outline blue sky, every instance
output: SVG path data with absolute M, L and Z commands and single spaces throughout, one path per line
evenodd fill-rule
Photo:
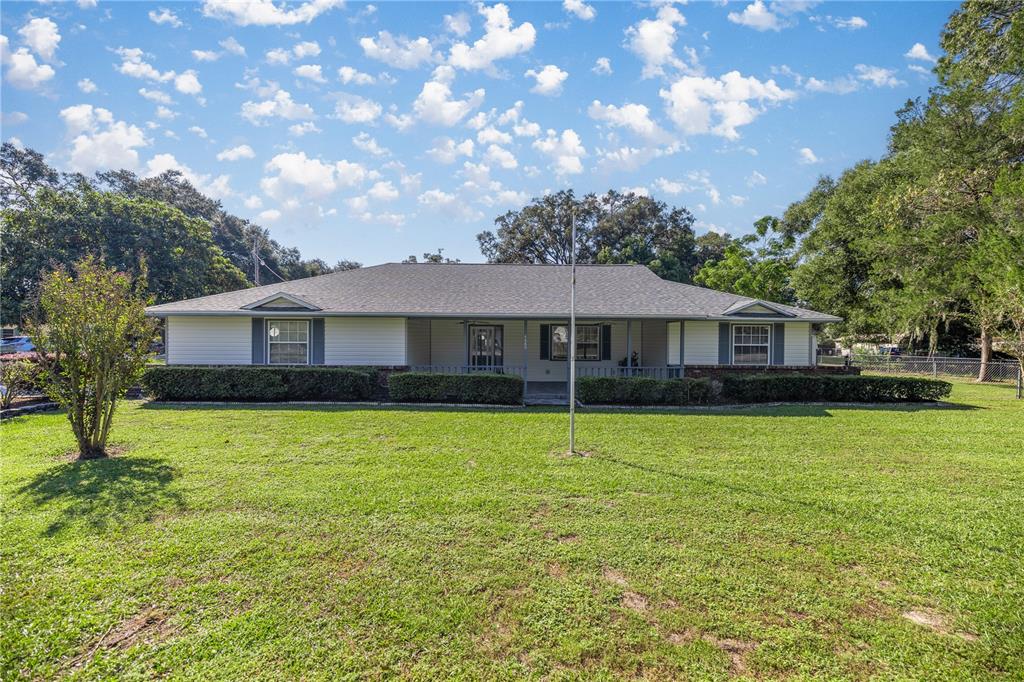
M 487 4 L 382 2 L 373 5 L 329 0 L 298 2 L 215 0 L 187 3 L 78 1 L 57 3 L 3 3 L 1 19 L 3 139 L 38 149 L 59 169 L 87 172 L 125 166 L 145 176 L 176 167 L 230 211 L 260 223 L 283 243 L 330 262 L 344 257 L 372 264 L 440 249 L 465 261 L 481 261 L 474 236 L 500 214 L 548 191 L 571 187 L 580 192 L 633 189 L 693 211 L 699 231 L 751 232 L 753 221 L 802 197 L 820 174 L 835 174 L 859 160 L 881 155 L 894 112 L 906 99 L 927 94 L 940 31 L 955 3 L 710 2 L 689 4 L 584 2 Z

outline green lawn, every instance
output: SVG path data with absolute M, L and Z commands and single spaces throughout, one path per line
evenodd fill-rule
M 368 678 L 730 678 L 1023 678 L 1024 665 L 1024 401 L 1014 401 L 1012 387 L 960 385 L 946 408 L 800 406 L 684 413 L 591 412 L 578 417 L 578 440 L 587 457 L 565 458 L 566 416 L 554 411 L 493 411 L 309 407 L 158 407 L 129 402 L 120 410 L 113 434 L 117 455 L 108 461 L 70 462 L 72 439 L 61 414 L 31 415 L 1 425 L 0 493 L 3 500 L 0 678 Z

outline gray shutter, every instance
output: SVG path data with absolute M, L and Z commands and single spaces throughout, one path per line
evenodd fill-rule
M 311 338 L 310 357 L 312 365 L 322 365 L 326 362 L 324 361 L 325 341 L 325 320 L 322 318 L 314 318 L 311 322 Z
M 785 347 L 785 323 L 773 323 L 772 356 L 771 364 L 780 366 L 785 364 L 785 357 L 784 353 Z
M 730 365 L 730 324 L 727 322 L 720 322 L 719 327 L 719 357 L 718 361 L 720 365 Z
M 264 318 L 254 318 L 252 320 L 252 364 L 257 365 L 261 365 L 266 364 L 265 352 L 266 346 L 265 342 L 266 338 Z
M 611 325 L 601 325 L 601 360 L 611 360 Z
M 550 325 L 546 324 L 540 324 L 540 342 L 539 346 L 540 350 L 540 360 L 548 360 L 550 357 Z

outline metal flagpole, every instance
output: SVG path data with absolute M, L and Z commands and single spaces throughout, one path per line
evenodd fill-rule
M 569 454 L 575 454 L 575 389 L 576 367 L 575 325 L 575 293 L 576 285 L 575 256 L 576 242 L 575 211 L 573 210 L 571 218 L 571 246 L 570 253 L 571 275 L 569 342 L 568 350 L 570 357 L 569 409 L 570 419 Z

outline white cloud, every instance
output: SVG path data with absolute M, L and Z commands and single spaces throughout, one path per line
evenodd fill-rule
M 591 69 L 593 73 L 600 75 L 611 75 L 613 72 L 610 59 L 606 57 L 599 57 L 595 62 L 595 66 Z
M 895 77 L 896 71 L 893 69 L 886 69 L 881 67 L 859 64 L 854 67 L 858 79 L 868 82 L 877 87 L 896 87 L 907 84 Z
M 27 122 L 29 119 L 28 115 L 23 112 L 17 111 L 13 111 L 11 112 L 5 112 L 0 115 L 0 123 L 7 125 L 18 125 Z
M 571 129 L 564 129 L 560 135 L 554 130 L 548 129 L 546 138 L 535 140 L 532 146 L 540 152 L 551 158 L 553 171 L 559 176 L 582 173 L 583 168 L 581 159 L 588 155 L 577 133 Z
M 299 66 L 294 69 L 294 74 L 298 77 L 307 79 L 319 83 L 326 83 L 326 79 L 322 76 L 322 67 L 319 65 L 304 64 Z
M 623 194 L 633 194 L 639 196 L 646 197 L 650 195 L 649 191 L 646 187 L 642 186 L 636 186 L 632 187 L 624 187 L 620 189 Z
M 138 92 L 141 96 L 150 101 L 160 104 L 168 105 L 172 103 L 172 98 L 164 92 L 157 90 L 150 90 L 146 88 L 140 88 Z
M 188 166 L 179 162 L 172 154 L 164 153 L 156 155 L 147 162 L 145 177 L 153 177 L 170 170 L 179 171 L 185 179 L 203 193 L 216 198 L 225 198 L 233 194 L 229 184 L 230 177 L 226 175 L 220 175 L 214 178 L 210 175 L 197 173 Z
M 357 185 L 365 179 L 367 174 L 365 169 L 362 165 L 344 160 L 334 163 L 324 162 L 315 158 L 308 158 L 304 152 L 279 154 L 266 164 L 265 171 L 275 174 L 265 176 L 261 181 L 261 187 L 267 195 L 279 200 L 289 199 L 292 190 L 299 189 L 306 198 L 318 198 L 326 196 L 343 187 L 349 187 Z
M 563 10 L 574 15 L 579 19 L 587 21 L 593 20 L 596 16 L 596 11 L 591 5 L 587 5 L 583 0 L 563 0 Z
M 658 177 L 653 183 L 658 190 L 666 194 L 677 195 L 687 190 L 688 188 L 686 184 L 678 181 L 672 181 L 662 177 Z
M 17 88 L 29 90 L 36 89 L 55 75 L 54 69 L 49 65 L 37 63 L 34 57 L 27 48 L 20 48 L 15 52 L 11 53 L 8 47 L 8 40 L 6 36 L 0 35 L 0 61 L 6 68 L 5 82 Z
M 817 164 L 820 160 L 813 151 L 813 150 L 808 147 L 804 147 L 799 150 L 799 162 L 802 164 Z
M 771 104 L 777 104 L 795 97 L 795 92 L 781 88 L 772 80 L 762 82 L 755 77 L 744 77 L 737 71 L 732 71 L 718 78 L 685 76 L 676 81 L 669 90 L 661 89 L 658 94 L 666 101 L 667 114 L 680 130 L 687 134 L 701 134 L 710 133 L 734 140 L 740 137 L 737 128 L 751 123 Z
M 65 125 L 68 136 L 72 138 L 68 164 L 71 170 L 90 174 L 96 170 L 122 168 L 133 169 L 138 166 L 138 149 L 149 144 L 142 130 L 123 121 L 115 121 L 113 115 L 109 110 L 85 104 L 64 108 L 59 114 Z
M 482 104 L 485 96 L 485 90 L 481 88 L 465 95 L 465 99 L 452 99 L 451 83 L 454 78 L 454 72 L 451 67 L 443 65 L 436 68 L 430 81 L 425 82 L 413 105 L 414 111 L 419 119 L 429 123 L 446 126 L 453 126 Z
M 274 209 L 269 209 L 262 211 L 257 215 L 256 220 L 262 223 L 270 222 L 271 223 L 275 222 L 281 218 L 282 214 L 280 210 Z
M 321 49 L 319 45 L 316 41 L 305 41 L 296 44 L 292 49 L 293 54 L 299 59 L 303 59 L 307 57 L 313 57 L 317 56 L 321 53 Z
M 202 62 L 213 62 L 218 60 L 221 56 L 220 52 L 209 50 L 199 50 L 195 49 L 190 52 L 195 60 Z
M 662 147 L 651 145 L 641 147 L 623 146 L 609 150 L 598 148 L 597 153 L 600 160 L 599 165 L 603 170 L 616 172 L 629 171 L 635 170 L 654 159 L 675 154 L 683 147 L 676 142 L 668 146 Z
M 176 90 L 184 94 L 189 95 L 198 96 L 202 91 L 202 86 L 198 78 L 198 74 L 193 70 L 188 70 L 175 76 L 174 82 Z
M 288 129 L 289 135 L 300 137 L 310 133 L 316 133 L 323 132 L 312 122 L 306 122 L 291 125 Z
M 860 90 L 861 84 L 855 77 L 846 75 L 829 80 L 821 80 L 815 77 L 809 77 L 806 81 L 804 87 L 808 90 L 814 92 L 824 92 L 836 94 L 847 94 Z
M 456 42 L 451 46 L 448 61 L 452 66 L 465 70 L 489 70 L 496 61 L 528 51 L 533 47 L 537 35 L 532 23 L 524 22 L 513 28 L 508 6 L 502 3 L 488 7 L 480 3 L 477 11 L 485 18 L 484 25 L 485 34 L 471 46 L 463 42 Z
M 605 106 L 598 100 L 593 100 L 588 109 L 588 115 L 595 120 L 602 121 L 614 127 L 623 127 L 646 139 L 653 141 L 666 141 L 671 137 L 650 118 L 650 112 L 647 106 L 641 104 L 627 103 L 619 107 L 610 104 Z
M 512 140 L 512 136 L 508 133 L 500 130 L 491 125 L 478 131 L 476 140 L 482 144 L 489 144 L 493 143 L 504 144 L 511 144 Z
M 382 108 L 380 104 L 370 99 L 355 95 L 347 94 L 341 94 L 335 106 L 334 117 L 346 123 L 355 124 L 373 123 L 382 113 Z
M 937 61 L 936 57 L 930 54 L 926 47 L 921 43 L 917 42 L 904 54 L 905 58 L 933 63 Z
M 684 71 L 687 67 L 685 63 L 676 56 L 674 48 L 677 37 L 676 27 L 686 26 L 686 19 L 673 5 L 663 5 L 658 9 L 656 19 L 644 19 L 627 29 L 626 34 L 627 38 L 626 47 L 640 58 L 644 64 L 642 76 L 648 78 L 663 75 L 665 67 L 670 66 Z
M 435 140 L 434 147 L 427 151 L 427 154 L 436 161 L 445 164 L 450 164 L 455 162 L 459 156 L 471 157 L 474 152 L 474 143 L 472 139 L 466 139 L 461 142 L 457 143 L 452 139 L 448 137 L 443 137 Z
M 444 15 L 444 22 L 445 30 L 460 37 L 465 36 L 470 30 L 470 17 L 464 12 L 460 12 L 453 15 Z
M 514 155 L 509 151 L 492 143 L 488 148 L 484 157 L 485 161 L 495 164 L 505 169 L 513 169 L 517 167 L 518 163 Z
M 472 208 L 463 200 L 455 195 L 443 191 L 439 189 L 431 189 L 417 196 L 417 202 L 424 207 L 462 221 L 469 222 L 482 219 L 483 214 Z
M 845 18 L 837 17 L 832 20 L 832 23 L 838 28 L 848 30 L 859 30 L 868 27 L 868 22 L 860 16 L 850 16 L 852 17 Z
M 412 128 L 415 123 L 415 119 L 410 114 L 398 114 L 391 112 L 384 115 L 385 122 L 400 132 L 404 132 Z
M 391 201 L 399 197 L 399 192 L 390 181 L 377 181 L 366 193 L 369 198 L 378 201 Z
M 547 65 L 539 72 L 532 69 L 525 72 L 524 76 L 534 78 L 536 82 L 535 86 L 531 88 L 531 92 L 547 96 L 554 96 L 561 93 L 564 81 L 567 79 L 569 74 L 554 65 Z
M 157 107 L 156 114 L 157 117 L 164 120 L 172 120 L 177 117 L 178 113 L 162 105 Z
M 743 206 L 749 198 L 739 195 L 734 194 L 729 196 L 729 201 L 732 205 L 737 206 Z
M 740 12 L 731 12 L 726 16 L 730 22 L 748 27 L 760 31 L 780 31 L 785 25 L 776 14 L 769 10 L 763 0 L 756 0 Z
M 202 12 L 206 16 L 231 21 L 237 25 L 277 26 L 309 23 L 320 15 L 330 10 L 344 5 L 344 0 L 309 0 L 296 6 L 287 6 L 282 3 L 276 3 L 272 0 L 249 0 L 243 3 L 236 0 L 204 0 Z
M 355 68 L 350 66 L 343 66 L 338 69 L 338 74 L 339 78 L 343 84 L 366 85 L 374 84 L 375 80 L 372 75 L 359 71 Z
M 246 56 L 246 49 L 233 37 L 229 37 L 219 42 L 219 45 L 226 51 L 231 54 L 238 56 Z
M 97 90 L 97 86 L 95 84 L 91 79 L 87 78 L 83 78 L 77 82 L 77 86 L 81 92 L 88 94 L 95 92 Z
M 352 142 L 356 147 L 366 152 L 375 156 L 385 156 L 389 154 L 389 150 L 379 145 L 375 138 L 374 138 L 364 131 L 353 137 Z
M 670 180 L 663 177 L 657 178 L 653 184 L 662 193 L 677 195 L 682 193 L 703 192 L 713 204 L 718 205 L 721 201 L 721 193 L 712 182 L 708 171 L 690 171 L 687 175 L 685 180 Z
M 91 9 L 96 7 L 98 3 L 98 0 L 77 0 L 77 6 L 81 9 Z
M 45 61 L 52 61 L 62 39 L 57 26 L 50 18 L 33 18 L 20 28 L 18 32 L 25 44 Z
M 269 64 L 278 65 L 285 65 L 289 63 L 292 57 L 291 52 L 283 48 L 275 48 L 266 52 L 265 55 L 266 60 Z
M 199 137 L 203 139 L 208 139 L 208 135 L 207 131 L 203 128 L 199 126 L 191 126 L 188 130 Z
M 161 72 L 143 59 L 144 53 L 140 48 L 127 48 L 119 47 L 115 51 L 123 60 L 116 68 L 119 72 L 130 77 L 151 80 L 159 82 L 165 82 L 175 79 L 175 71 Z
M 256 210 L 262 208 L 263 203 L 261 198 L 257 195 L 251 195 L 243 201 L 245 207 L 251 210 Z
M 232 148 L 226 149 L 217 154 L 216 158 L 220 161 L 235 161 L 243 159 L 248 159 L 255 158 L 255 151 L 248 145 L 244 144 Z
M 149 19 L 153 22 L 160 25 L 165 24 L 169 25 L 174 28 L 182 27 L 182 23 L 171 9 L 163 8 L 159 8 L 159 10 L 149 10 L 148 15 Z
M 758 171 L 754 170 L 746 180 L 747 187 L 753 187 L 766 184 L 768 179 L 762 174 Z
M 242 106 L 241 115 L 252 124 L 259 125 L 264 123 L 266 119 L 276 117 L 292 120 L 314 119 L 314 111 L 309 105 L 295 102 L 288 91 L 278 90 L 271 99 L 257 102 L 247 100 Z
M 379 31 L 376 39 L 371 37 L 364 37 L 359 40 L 359 44 L 368 58 L 374 59 L 385 63 L 392 67 L 406 70 L 418 68 L 422 65 L 436 62 L 440 59 L 427 38 L 421 37 L 410 39 L 405 36 L 393 36 L 389 31 Z
M 931 76 L 931 72 L 928 68 L 915 64 L 911 64 L 906 67 L 910 70 L 921 75 L 927 76 Z

